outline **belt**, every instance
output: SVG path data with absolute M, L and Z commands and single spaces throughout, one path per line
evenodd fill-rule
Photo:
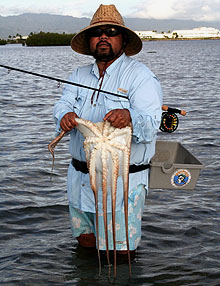
M 87 163 L 82 161 L 79 161 L 73 158 L 72 157 L 72 161 L 71 162 L 73 166 L 77 171 L 81 171 L 81 172 L 86 174 L 89 173 L 88 166 L 87 168 Z M 134 173 L 150 168 L 150 164 L 145 164 L 147 165 L 130 165 L 129 168 L 129 173 Z

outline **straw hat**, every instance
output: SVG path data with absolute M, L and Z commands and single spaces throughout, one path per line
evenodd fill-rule
M 135 55 L 135 54 L 139 53 L 142 48 L 142 41 L 136 33 L 125 26 L 124 22 L 122 17 L 114 5 L 101 5 L 95 13 L 91 21 L 89 26 L 83 29 L 77 34 L 72 38 L 71 45 L 72 49 L 78 53 L 87 55 L 91 55 L 88 43 L 88 39 L 86 36 L 87 32 L 92 28 L 104 25 L 108 25 L 117 26 L 123 29 L 126 33 L 128 37 L 128 42 L 125 48 L 125 54 L 129 56 Z

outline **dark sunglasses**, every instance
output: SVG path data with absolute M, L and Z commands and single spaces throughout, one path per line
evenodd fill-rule
M 110 27 L 105 29 L 99 28 L 93 29 L 89 31 L 88 32 L 89 36 L 92 37 L 99 37 L 103 35 L 103 33 L 108 37 L 113 37 L 117 36 L 121 34 L 121 30 L 117 28 L 113 27 Z

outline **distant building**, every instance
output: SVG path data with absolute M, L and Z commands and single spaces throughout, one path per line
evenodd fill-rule
M 28 36 L 17 36 L 12 38 L 14 39 L 12 40 L 22 40 L 20 39 L 24 40 L 27 40 Z
M 156 31 L 135 31 L 138 36 L 143 39 L 166 39 L 168 38 L 173 39 L 177 38 L 179 39 L 184 38 L 182 39 L 199 38 L 220 38 L 220 31 L 217 29 L 209 27 L 198 27 L 200 28 L 196 28 L 189 30 L 175 30 L 171 32 L 165 33 L 166 32 L 159 33 Z
M 178 35 L 178 38 L 207 38 L 216 37 L 220 37 L 220 31 L 217 29 L 209 27 L 198 27 L 200 28 L 196 28 L 189 30 L 175 30 L 171 33 L 174 35 Z
M 165 33 L 157 33 L 157 31 L 135 31 L 135 32 L 140 38 L 145 39 L 164 39 L 165 37 Z

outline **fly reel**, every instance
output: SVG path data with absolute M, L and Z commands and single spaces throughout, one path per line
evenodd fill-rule
M 184 116 L 186 115 L 186 111 L 177 109 L 171 108 L 165 105 L 163 105 L 162 108 L 165 112 L 162 113 L 160 129 L 162 132 L 166 132 L 170 133 L 174 132 L 177 128 L 179 123 L 179 120 L 176 114 L 177 113 L 178 113 Z
M 162 115 L 160 129 L 162 132 L 166 132 L 171 133 L 175 131 L 177 129 L 179 121 L 177 115 L 175 113 L 163 112 Z

